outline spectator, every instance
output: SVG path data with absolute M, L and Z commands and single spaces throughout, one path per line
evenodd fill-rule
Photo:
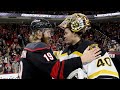
M 2 60 L 0 60 L 0 75 L 3 74 L 4 74 L 4 66 Z
M 19 62 L 18 61 L 14 61 L 12 64 L 12 69 L 13 73 L 18 73 L 19 69 Z

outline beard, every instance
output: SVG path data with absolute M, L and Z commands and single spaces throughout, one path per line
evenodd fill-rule
M 50 42 L 51 37 L 50 39 L 50 37 L 45 37 L 41 39 L 41 41 L 46 43 L 47 44 L 51 43 Z

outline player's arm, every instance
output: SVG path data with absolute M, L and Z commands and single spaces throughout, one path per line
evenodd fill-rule
M 64 79 L 74 70 L 78 68 L 82 67 L 82 63 L 80 57 L 73 58 L 68 60 L 65 60 L 60 62 L 60 60 L 57 60 L 51 51 L 47 50 L 39 52 L 29 52 L 27 55 L 28 58 L 27 59 L 31 61 L 29 62 L 31 62 L 37 67 L 41 70 L 49 74 L 50 74 L 50 76 L 56 79 Z

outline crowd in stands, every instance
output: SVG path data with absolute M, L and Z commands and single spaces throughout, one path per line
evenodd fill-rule
M 111 22 L 97 23 L 97 25 L 94 24 L 92 27 L 95 29 L 96 29 L 96 30 L 94 30 L 95 32 L 93 36 L 95 41 L 97 42 L 104 48 L 108 51 L 110 50 L 111 52 L 111 50 L 114 51 L 120 51 L 120 22 L 118 22 L 114 21 L 113 23 L 113 21 Z M 97 31 L 97 32 L 95 31 L 98 30 Z
M 14 24 L 0 24 L 0 58 L 0 74 L 17 73 L 19 69 L 18 70 L 19 64 L 19 62 L 18 62 L 22 51 L 26 44 L 30 42 L 29 41 L 28 39 L 31 32 L 29 26 L 30 25 Z M 100 23 L 96 25 L 92 25 L 92 29 L 86 32 L 86 34 L 82 37 L 85 39 L 87 39 L 98 43 L 100 46 L 108 51 L 116 51 L 120 52 L 120 22 L 109 22 L 105 23 Z M 62 50 L 66 47 L 68 46 L 68 45 L 64 43 L 63 32 L 64 31 L 60 29 L 55 27 L 53 33 L 52 38 L 50 42 L 50 44 L 54 51 L 58 50 Z
M 28 43 L 29 33 L 29 29 L 27 28 L 30 28 L 25 26 L 14 24 L 1 24 L 0 27 L 0 33 L 1 31 L 0 36 L 0 72 L 1 74 L 16 73 L 18 72 L 18 68 L 19 64 L 18 62 L 21 54 L 21 52 L 24 46 Z

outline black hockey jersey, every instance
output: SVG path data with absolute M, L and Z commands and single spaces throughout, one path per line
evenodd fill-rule
M 88 79 L 103 78 L 119 78 L 118 71 L 116 70 L 116 66 L 114 64 L 112 60 L 109 56 L 107 52 L 102 49 L 101 48 L 102 54 L 101 52 L 101 57 L 89 63 L 84 64 L 82 68 Z M 73 45 L 71 45 L 63 51 L 61 55 L 59 55 L 59 59 L 62 61 L 66 59 L 73 59 L 71 58 L 82 56 L 83 53 L 85 49 L 89 46 L 94 46 L 95 43 L 90 41 L 79 41 L 77 44 Z
M 39 42 L 37 43 L 29 43 L 24 49 L 21 56 L 21 79 L 35 79 L 33 78 L 38 79 L 53 79 L 51 78 L 58 79 L 64 79 L 68 76 L 70 72 L 78 68 L 81 68 L 82 64 L 81 59 L 80 61 L 80 57 L 76 57 L 68 60 L 62 60 L 64 61 L 57 60 L 53 53 L 53 52 L 50 47 L 48 47 L 45 43 Z

